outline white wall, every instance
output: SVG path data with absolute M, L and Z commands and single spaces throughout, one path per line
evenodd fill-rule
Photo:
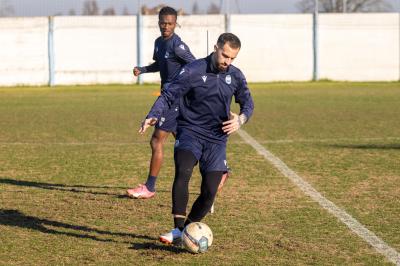
M 83 84 L 106 83 L 133 83 L 133 78 L 131 72 L 131 68 L 136 62 L 136 17 L 128 16 L 115 16 L 117 17 L 106 16 L 96 17 L 87 16 L 83 17 L 55 17 L 54 24 L 54 40 L 55 84 Z
M 131 70 L 137 63 L 137 47 L 136 16 L 109 16 L 89 17 L 73 16 L 71 17 L 54 17 L 54 85 L 71 84 L 123 83 L 129 84 L 136 82 Z M 397 13 L 382 13 L 378 14 L 319 14 L 319 77 L 333 80 L 366 81 L 390 81 L 399 80 L 400 65 L 399 18 Z M 234 63 L 244 72 L 249 82 L 284 81 L 302 81 L 311 79 L 313 70 L 312 19 L 311 14 L 292 14 L 288 15 L 231 15 L 231 30 L 242 40 L 242 49 Z M 45 85 L 49 83 L 48 18 L 0 18 L 0 86 L 27 85 Z M 218 36 L 225 31 L 225 20 L 223 15 L 194 15 L 178 17 L 178 23 L 182 26 L 176 28 L 176 32 L 189 46 L 197 59 L 207 55 L 207 29 L 209 33 L 208 49 L 211 53 Z M 157 23 L 157 16 L 143 16 L 143 29 L 142 66 L 152 63 L 154 40 L 160 35 Z M 143 75 L 143 82 L 159 82 L 159 73 Z
M 48 18 L 0 18 L 0 86 L 25 85 L 43 85 L 48 83 L 49 70 L 48 67 Z
M 319 18 L 319 59 L 320 66 L 319 77 L 335 80 L 370 81 L 380 80 L 385 81 L 399 80 L 399 57 L 399 15 L 394 13 L 379 13 L 375 14 L 322 14 Z
M 241 40 L 242 44 L 242 48 L 234 64 L 240 67 L 246 76 L 248 80 L 254 82 L 291 80 L 298 81 L 310 80 L 312 76 L 312 18 L 310 15 L 233 15 L 231 18 L 231 29 Z

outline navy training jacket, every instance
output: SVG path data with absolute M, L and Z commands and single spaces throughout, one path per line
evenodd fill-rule
M 254 104 L 245 77 L 239 69 L 232 65 L 230 65 L 226 72 L 221 72 L 212 65 L 211 60 L 212 53 L 208 57 L 196 60 L 183 67 L 178 75 L 171 83 L 167 83 L 164 87 L 161 94 L 156 101 L 146 118 L 154 117 L 159 118 L 163 111 L 169 108 L 173 103 L 175 99 L 180 99 L 180 114 L 177 119 L 178 125 L 178 134 L 180 130 L 189 130 L 197 137 L 216 143 L 226 142 L 228 136 L 222 130 L 222 122 L 229 120 L 230 108 L 232 97 L 235 96 L 235 102 L 240 105 L 240 114 L 245 114 L 249 120 L 253 112 Z
M 176 77 L 183 65 L 185 65 L 195 60 L 195 58 L 191 52 L 189 48 L 181 39 L 176 33 L 170 39 L 164 40 L 161 36 L 156 39 L 154 45 L 153 59 L 155 62 L 148 66 L 144 67 L 139 67 L 139 69 L 142 73 L 155 72 L 160 71 L 161 82 L 161 86 L 168 82 L 170 82 Z

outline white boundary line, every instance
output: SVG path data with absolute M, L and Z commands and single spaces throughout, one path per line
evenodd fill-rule
M 392 137 L 370 138 L 367 137 L 363 138 L 339 138 L 317 139 L 284 139 L 259 141 L 258 143 L 263 144 L 275 144 L 298 143 L 311 143 L 349 141 L 355 142 L 370 141 L 398 140 L 400 140 L 400 137 Z M 41 142 L 0 142 L 0 145 L 25 145 L 42 146 L 49 145 L 72 146 L 95 145 L 102 145 L 106 146 L 108 145 L 115 146 L 113 145 L 120 146 L 142 144 L 148 144 L 147 139 L 142 141 L 120 142 L 107 141 L 103 142 Z M 239 140 L 230 140 L 229 143 L 232 144 L 248 144 L 248 142 Z M 170 141 L 166 143 L 174 144 L 174 141 Z
M 400 255 L 396 250 L 389 246 L 382 240 L 346 212 L 338 207 L 332 202 L 327 199 L 296 173 L 292 170 L 282 161 L 277 157 L 266 149 L 247 133 L 243 130 L 239 130 L 238 133 L 242 139 L 250 145 L 261 155 L 280 171 L 282 174 L 288 178 L 306 194 L 346 225 L 346 226 L 388 259 L 391 262 L 399 266 L 400 266 Z

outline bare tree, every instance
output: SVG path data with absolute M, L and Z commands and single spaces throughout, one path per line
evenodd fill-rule
M 195 3 L 193 5 L 192 10 L 192 14 L 201 14 L 201 12 L 198 4 L 196 0 Z
M 207 14 L 220 14 L 220 7 L 214 3 L 211 3 L 207 10 Z
M 99 9 L 96 0 L 86 0 L 84 3 L 82 15 L 99 15 Z
M 391 5 L 384 0 L 318 0 L 319 4 L 318 7 L 320 12 L 344 12 L 342 11 L 351 12 L 370 12 L 389 11 L 392 9 Z M 307 13 L 314 11 L 314 0 L 302 0 L 296 5 L 302 12 Z
M 125 6 L 124 5 L 123 11 L 123 15 L 130 15 L 128 8 Z
M 14 9 L 12 5 L 8 3 L 8 0 L 2 0 L 4 1 L 0 1 L 0 17 L 5 17 L 14 15 Z
M 103 15 L 107 15 L 111 16 L 109 15 L 113 16 L 117 14 L 116 13 L 113 7 L 109 7 L 111 8 L 108 8 L 103 11 Z

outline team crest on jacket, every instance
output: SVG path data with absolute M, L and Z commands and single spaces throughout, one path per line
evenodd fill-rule
M 161 117 L 160 121 L 159 122 L 159 126 L 162 126 L 165 121 L 165 117 Z
M 225 81 L 228 85 L 231 84 L 231 77 L 232 76 L 228 75 L 225 77 Z
M 202 75 L 203 82 L 205 83 L 207 78 L 208 77 L 204 75 L 203 77 Z
M 183 50 L 185 50 L 185 46 L 182 44 L 178 46 Z
M 164 57 L 167 59 L 169 56 L 169 52 L 166 52 Z

